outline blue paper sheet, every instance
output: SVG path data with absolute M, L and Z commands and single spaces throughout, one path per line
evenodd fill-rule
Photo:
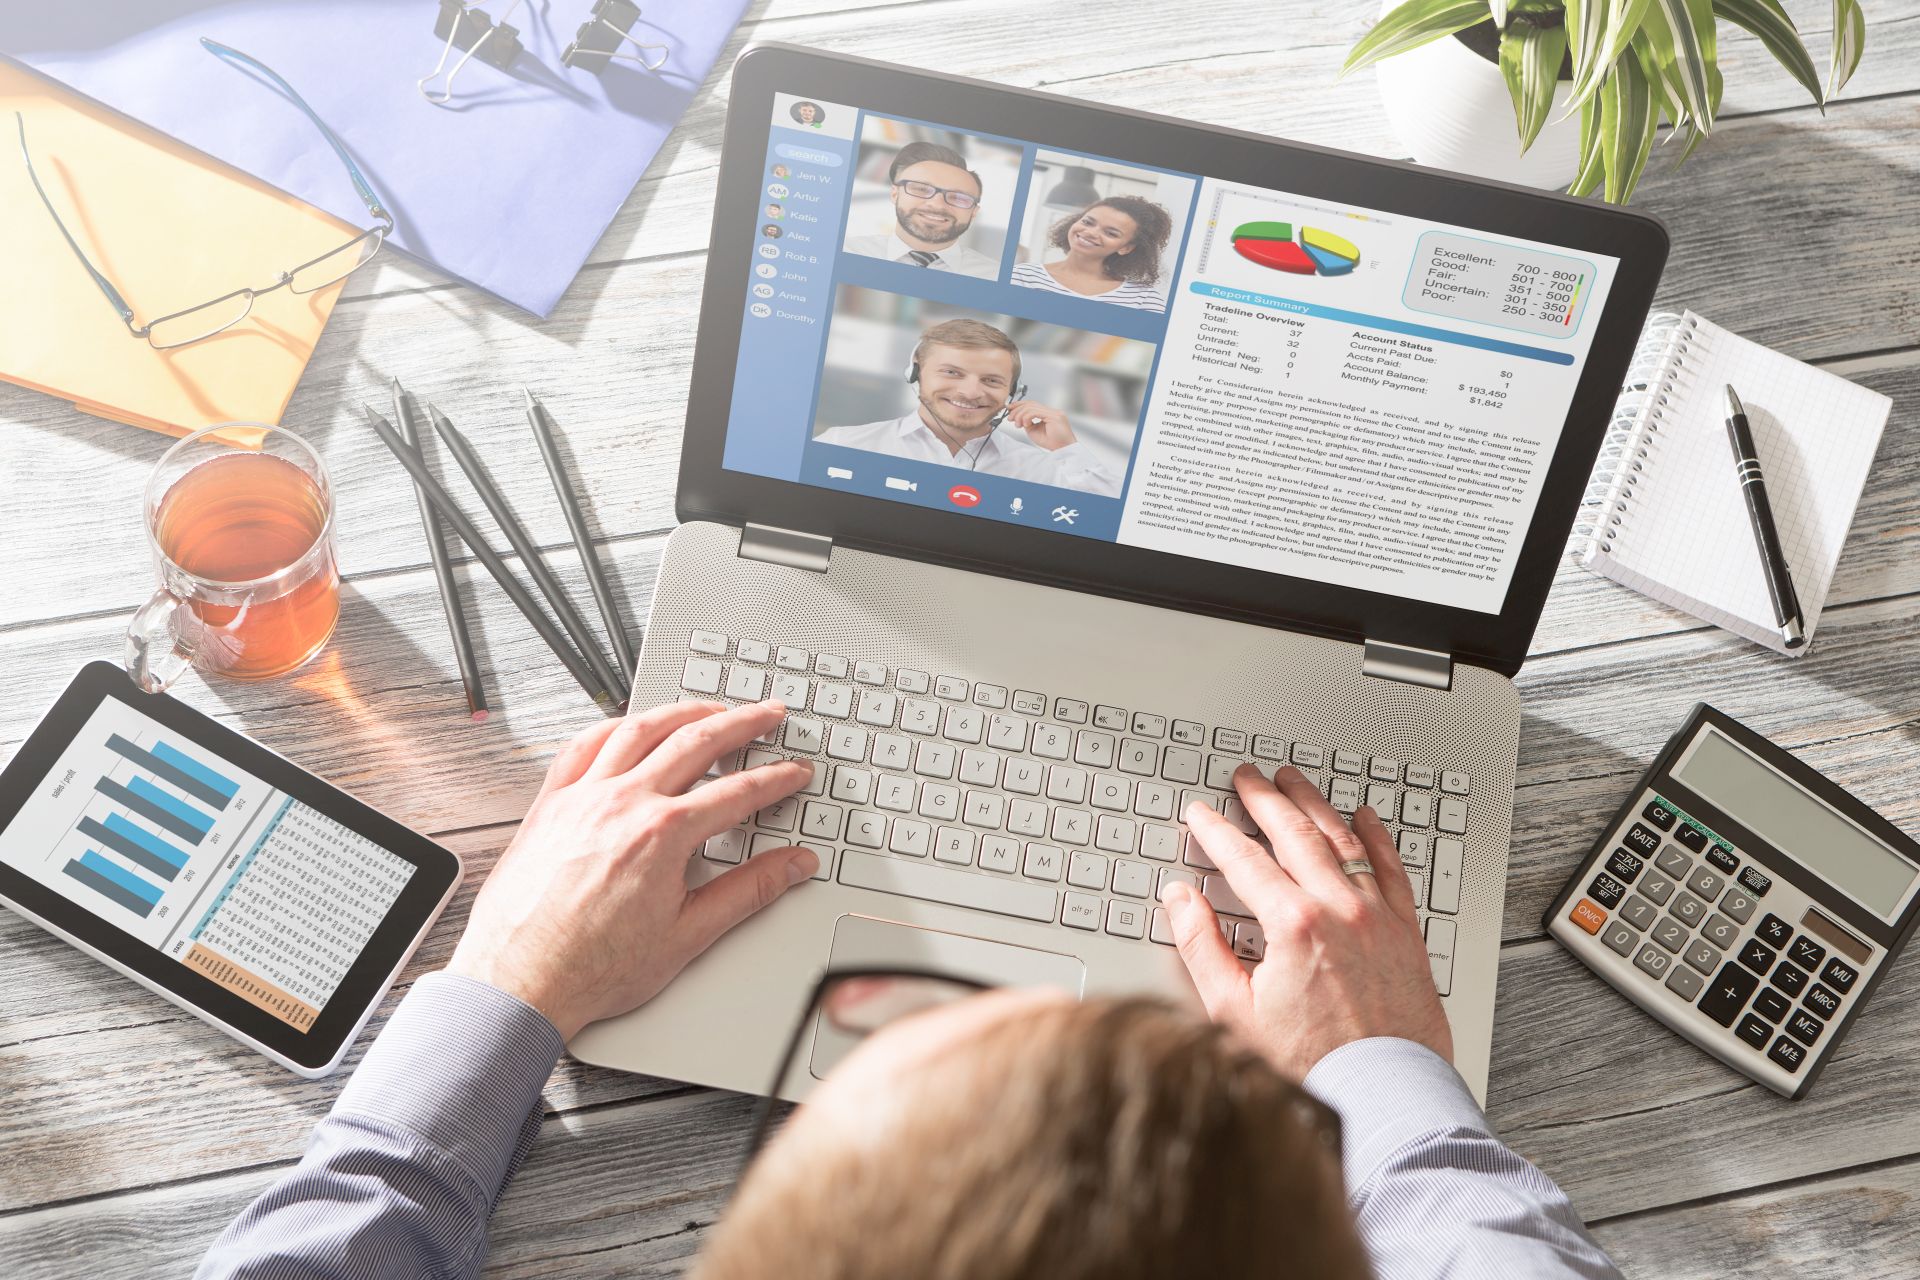
M 520 30 L 526 51 L 504 72 L 475 59 L 461 72 L 448 107 L 430 105 L 415 87 L 439 59 L 445 40 L 434 35 L 436 0 L 92 0 L 0 4 L 0 51 L 96 99 L 359 226 L 373 225 L 339 161 L 314 126 L 270 83 L 202 49 L 204 35 L 251 55 L 283 76 L 341 137 L 397 220 L 388 246 L 542 316 L 550 312 L 704 80 L 745 8 L 746 0 L 651 0 L 633 34 L 670 51 L 659 73 L 615 61 L 601 75 L 561 65 L 559 56 L 589 12 L 591 0 L 528 0 L 508 21 Z M 510 0 L 498 0 L 485 8 L 503 14 Z

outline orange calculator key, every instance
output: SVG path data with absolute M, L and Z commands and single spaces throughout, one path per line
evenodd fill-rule
M 1607 912 L 1588 899 L 1583 898 L 1571 912 L 1570 919 L 1576 924 L 1590 934 L 1597 934 L 1607 919 Z

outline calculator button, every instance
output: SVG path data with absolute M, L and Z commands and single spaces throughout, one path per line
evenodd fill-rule
M 1569 918 L 1577 925 L 1590 934 L 1597 934 L 1607 918 L 1607 913 L 1589 900 L 1582 899 L 1571 912 Z
M 1738 872 L 1739 883 L 1756 898 L 1764 897 L 1771 885 L 1771 879 L 1753 866 L 1749 866 Z
M 1748 940 L 1739 955 L 1740 961 L 1760 976 L 1765 976 L 1773 964 L 1776 953 L 1755 937 Z
M 1723 847 L 1717 845 L 1708 849 L 1704 855 L 1705 860 L 1724 874 L 1731 875 L 1736 871 L 1739 865 L 1737 857 Z
M 1725 883 L 1723 878 L 1705 867 L 1698 867 L 1688 877 L 1688 887 L 1703 899 L 1711 901 L 1716 897 Z
M 1651 925 L 1657 917 L 1657 908 L 1638 894 L 1632 894 L 1619 909 L 1619 918 L 1627 923 L 1635 930 L 1643 931 Z
M 1757 993 L 1752 1004 L 1753 1011 L 1772 1023 L 1777 1024 L 1790 1011 L 1791 1005 L 1790 1001 L 1776 989 L 1769 987 Z
M 1710 842 L 1708 835 L 1700 828 L 1689 823 L 1680 825 L 1673 834 L 1673 838 L 1687 848 L 1697 853 L 1704 851 Z
M 1803 936 L 1794 941 L 1788 952 L 1789 957 L 1797 964 L 1809 970 L 1817 968 L 1826 956 L 1825 948 Z
M 1701 975 L 1683 966 L 1673 966 L 1664 985 L 1690 1003 L 1701 993 L 1705 980 Z
M 1671 959 L 1667 954 L 1649 944 L 1643 947 L 1633 961 L 1636 967 L 1656 978 L 1664 978 L 1671 966 Z
M 1686 928 L 1670 917 L 1664 917 L 1656 924 L 1651 934 L 1653 940 L 1668 951 L 1677 953 L 1684 944 L 1688 934 Z
M 1769 1059 L 1790 1073 L 1795 1072 L 1804 1059 L 1805 1051 L 1801 1046 L 1782 1036 L 1777 1040 L 1768 1054 Z
M 1824 1027 L 1824 1022 L 1803 1011 L 1794 1013 L 1786 1023 L 1785 1030 L 1791 1036 L 1809 1046 L 1815 1043 Z
M 1636 821 L 1623 838 L 1624 843 L 1649 857 L 1659 850 L 1661 843 L 1660 835 Z
M 1837 1011 L 1840 1003 L 1839 996 L 1824 986 L 1816 983 L 1808 991 L 1801 1002 L 1805 1007 L 1825 1019 L 1831 1019 Z
M 1844 994 L 1850 990 L 1858 976 L 1858 970 L 1836 957 L 1830 960 L 1821 974 L 1821 980 L 1837 992 Z
M 1624 899 L 1626 890 L 1617 880 L 1603 872 L 1597 876 L 1589 886 L 1587 892 L 1592 899 L 1609 908 L 1616 906 Z
M 1643 860 L 1622 848 L 1615 850 L 1609 859 L 1607 866 L 1608 871 L 1621 881 L 1630 884 L 1634 881 L 1644 866 Z
M 1702 900 L 1683 890 L 1677 894 L 1669 908 L 1669 913 L 1690 927 L 1699 923 L 1705 916 L 1708 908 Z
M 1782 961 L 1776 968 L 1772 976 L 1772 982 L 1790 996 L 1798 996 L 1807 984 L 1807 974 L 1786 961 Z
M 1774 915 L 1770 914 L 1764 916 L 1756 931 L 1756 935 L 1760 940 L 1777 949 L 1783 948 L 1792 935 L 1791 927 L 1785 921 Z
M 1746 1014 L 1742 1019 L 1736 1030 L 1736 1035 L 1757 1050 L 1765 1050 L 1773 1032 L 1768 1023 L 1751 1014 Z
M 1637 932 L 1618 920 L 1606 929 L 1602 935 L 1603 942 L 1614 951 L 1623 956 L 1630 956 L 1639 940 Z
M 1722 898 L 1719 905 L 1722 913 L 1741 924 L 1747 924 L 1756 905 L 1755 900 L 1740 887 L 1730 887 Z
M 1701 937 L 1718 949 L 1723 950 L 1732 945 L 1739 935 L 1739 931 L 1734 922 L 1717 913 L 1710 917 L 1701 930 Z
M 1641 882 L 1639 889 L 1642 894 L 1656 904 L 1665 904 L 1670 898 L 1674 888 L 1673 881 L 1657 873 L 1649 872 L 1645 880 Z
M 1724 1027 L 1731 1027 L 1758 984 L 1758 979 L 1750 972 L 1733 963 L 1724 964 L 1709 986 L 1707 993 L 1699 1002 L 1698 1007 L 1705 1014 Z
M 1682 851 L 1669 845 L 1655 857 L 1656 866 L 1669 876 L 1677 880 L 1684 881 L 1690 871 L 1692 864 Z
M 1697 939 L 1686 949 L 1683 959 L 1702 974 L 1711 974 L 1721 958 L 1718 950 L 1703 940 Z
M 1671 830 L 1676 819 L 1675 812 L 1657 799 L 1648 804 L 1642 812 L 1642 816 L 1649 822 L 1663 831 Z

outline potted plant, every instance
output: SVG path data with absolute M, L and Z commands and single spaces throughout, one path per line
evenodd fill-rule
M 1575 196 L 1600 192 L 1607 201 L 1626 202 L 1644 169 L 1663 119 L 1682 141 L 1676 165 L 1711 132 L 1722 93 L 1715 34 L 1720 20 L 1747 29 L 1822 106 L 1851 76 L 1864 52 L 1865 24 L 1859 0 L 1832 0 L 1834 38 L 1827 87 L 1780 0 L 1397 0 L 1388 0 L 1382 18 L 1351 50 L 1341 74 L 1379 63 L 1383 98 L 1396 131 L 1416 161 L 1544 188 L 1564 185 Z

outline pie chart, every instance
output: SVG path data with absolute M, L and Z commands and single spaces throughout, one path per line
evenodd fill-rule
M 1351 241 L 1322 229 L 1281 221 L 1255 221 L 1241 224 L 1232 232 L 1233 247 L 1240 256 L 1261 266 L 1287 273 L 1305 275 L 1336 276 L 1352 273 L 1360 260 L 1360 251 Z

